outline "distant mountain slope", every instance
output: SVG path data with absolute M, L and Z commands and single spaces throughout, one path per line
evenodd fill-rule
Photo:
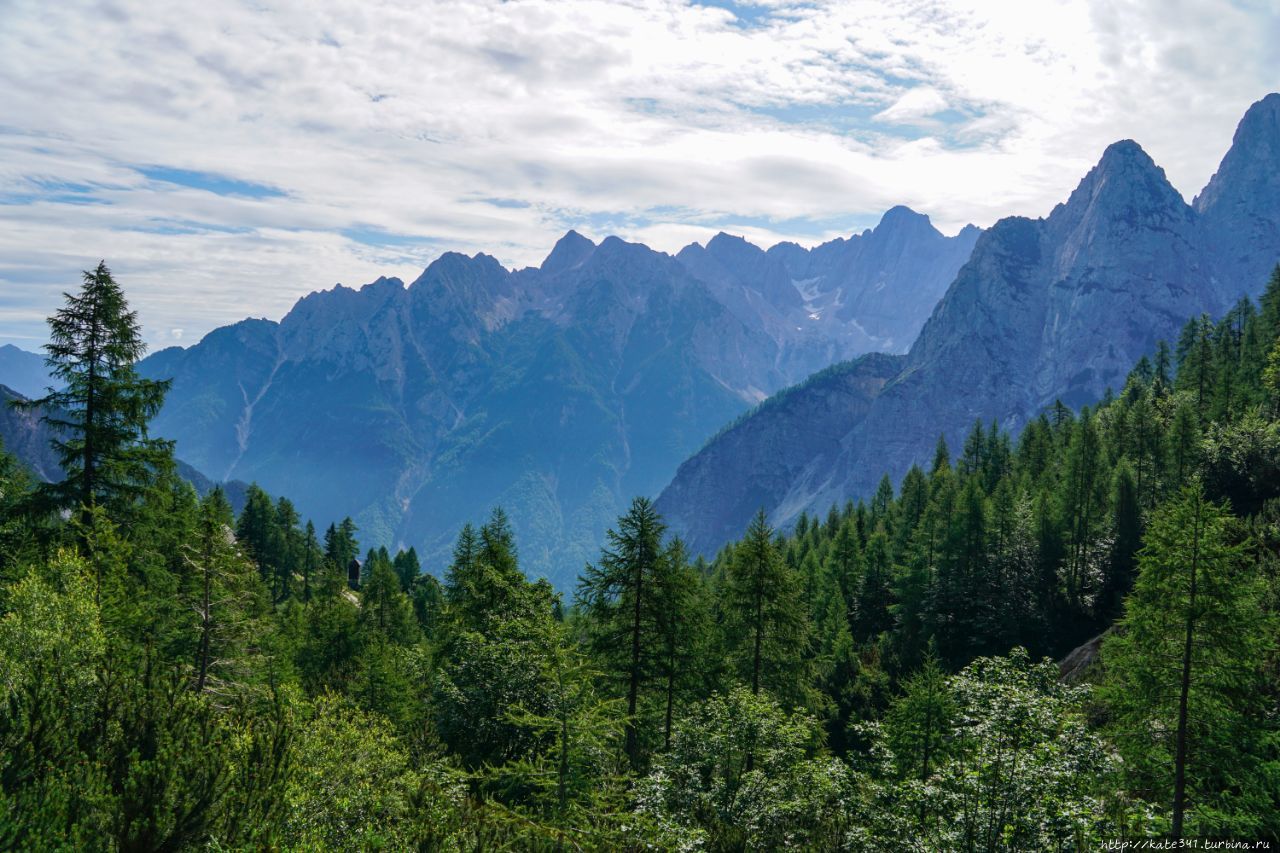
M 798 246 L 787 263 L 739 239 L 721 235 L 703 247 L 689 246 L 676 258 L 612 237 L 598 244 L 569 231 L 539 267 L 510 272 L 487 255 L 444 254 L 411 285 L 385 278 L 357 290 L 341 287 L 305 297 L 279 322 L 249 320 L 214 331 L 192 348 L 160 351 L 141 364 L 143 375 L 175 379 L 165 407 L 154 423 L 155 433 L 178 440 L 179 454 L 215 477 L 248 480 L 296 499 L 304 514 L 317 518 L 355 517 L 367 543 L 416 545 L 433 559 L 442 559 L 461 525 L 501 503 L 511 515 L 526 566 L 569 585 L 585 561 L 596 556 L 604 531 L 633 494 L 654 494 L 669 481 L 677 465 L 719 428 L 767 396 L 830 364 L 894 344 L 861 331 L 856 312 L 816 309 L 788 265 L 808 264 Z M 932 261 L 892 280 L 917 324 L 926 315 L 919 294 L 939 292 L 960 266 L 969 238 L 945 238 L 923 218 L 898 212 L 851 243 L 883 241 Z M 853 261 L 822 279 L 831 292 L 854 293 L 878 274 Z M 938 259 L 939 246 L 951 246 L 948 263 Z
M 37 478 L 48 482 L 62 479 L 64 474 L 59 461 L 50 444 L 53 433 L 41 420 L 42 411 L 23 411 L 14 408 L 10 403 L 30 398 L 6 386 L 0 384 L 0 444 L 7 453 L 11 453 Z M 238 513 L 245 504 L 247 484 L 239 481 L 217 483 L 184 461 L 176 460 L 177 475 L 190 483 L 200 495 L 204 495 L 220 484 L 234 511 Z
M 900 205 L 888 211 L 876 228 L 850 238 L 832 241 L 807 252 L 786 244 L 772 248 L 769 254 L 783 264 L 805 293 L 807 310 L 848 323 L 856 322 L 858 328 L 883 345 L 879 348 L 889 352 L 905 352 L 960 267 L 968 259 L 982 229 L 968 225 L 954 237 L 945 237 L 933 227 L 928 217 Z
M 747 323 L 760 328 L 781 344 L 795 364 L 783 364 L 784 371 L 814 363 L 831 364 L 865 352 L 904 352 L 962 264 L 969 256 L 981 230 L 970 225 L 951 238 L 934 229 L 928 217 L 901 206 L 890 209 L 875 228 L 846 239 L 840 238 L 808 250 L 793 243 L 780 244 L 766 252 L 740 238 L 720 233 L 703 246 L 694 243 L 682 249 L 676 257 L 693 275 L 708 284 L 716 298 Z
M 793 494 L 803 507 L 809 505 L 809 489 L 825 481 L 827 471 L 841 456 L 850 420 L 866 413 L 887 382 L 901 371 L 903 356 L 869 354 L 824 370 L 803 383 L 780 392 L 716 436 L 705 449 L 682 464 L 669 488 L 663 492 L 659 508 L 673 529 L 696 532 L 695 545 L 705 552 L 704 543 L 723 543 L 742 536 L 741 518 L 752 516 L 762 505 L 785 507 Z M 730 499 L 710 499 L 716 492 Z
M 1280 256 L 1280 155 L 1280 97 L 1272 94 L 1249 109 L 1222 166 L 1193 208 L 1170 186 L 1162 170 L 1131 140 L 1111 145 L 1069 198 L 1043 219 L 1007 218 L 983 234 L 903 362 L 869 406 L 857 399 L 842 414 L 826 412 L 823 423 L 843 422 L 838 441 L 821 429 L 780 434 L 777 424 L 804 419 L 767 409 L 720 437 L 683 466 L 656 503 L 698 552 L 708 553 L 745 527 L 752 511 L 764 506 L 775 525 L 788 525 L 804 509 L 824 511 L 833 501 L 868 496 L 884 473 L 899 479 L 913 463 L 927 463 L 939 433 L 958 445 L 977 418 L 1016 430 L 1058 398 L 1073 407 L 1098 400 L 1107 387 L 1119 387 L 1132 364 L 1162 338 L 1173 341 L 1185 320 L 1201 312 L 1221 313 L 1243 294 L 1257 295 Z M 799 473 L 787 479 L 741 464 L 797 440 L 803 446 L 785 451 Z M 827 376 L 778 404 L 784 410 L 824 393 L 838 379 Z
M 43 395 L 51 380 L 42 355 L 24 350 L 12 345 L 0 346 L 0 383 L 25 396 L 35 398 Z

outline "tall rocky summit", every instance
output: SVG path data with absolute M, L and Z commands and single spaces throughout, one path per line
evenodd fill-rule
M 896 208 L 874 230 L 807 251 L 796 246 L 769 253 L 728 234 L 685 249 L 675 258 L 611 236 L 598 244 L 573 231 L 563 236 L 540 266 L 511 272 L 487 255 L 444 254 L 410 284 L 382 278 L 357 290 L 341 287 L 305 296 L 280 322 L 249 320 L 216 330 L 191 348 L 159 351 L 139 366 L 144 376 L 174 378 L 166 405 L 152 427 L 155 434 L 176 440 L 180 456 L 215 479 L 254 481 L 297 502 L 302 513 L 321 522 L 352 515 L 366 544 L 416 545 L 438 569 L 461 525 L 502 504 L 513 521 L 525 565 L 566 586 L 597 552 L 607 527 L 635 494 L 657 494 L 684 460 L 721 427 L 773 393 L 831 364 L 871 351 L 903 351 L 905 330 L 918 326 L 972 249 L 978 229 L 945 238 L 920 215 Z M 868 306 L 901 300 L 902 315 L 886 318 Z
M 1131 140 L 1112 144 L 1067 200 L 1042 219 L 1006 218 L 984 233 L 893 376 L 885 377 L 872 400 L 847 395 L 848 383 L 874 369 L 862 361 L 832 370 L 744 418 L 683 464 L 656 504 L 697 552 L 708 553 L 742 532 L 752 513 L 763 506 L 775 525 L 786 526 L 803 511 L 823 511 L 834 502 L 868 496 L 885 473 L 898 480 L 912 464 L 927 464 L 940 433 L 957 445 L 978 419 L 1015 431 L 1059 399 L 1072 406 L 1090 403 L 1122 384 L 1128 368 L 1162 339 L 1173 340 L 1186 319 L 1202 312 L 1221 313 L 1242 296 L 1259 294 L 1280 253 L 1280 95 L 1270 95 L 1249 109 L 1220 168 L 1193 206 L 1186 203 L 1144 151 Z M 774 464 L 756 471 L 738 462 L 773 452 Z M 809 430 L 797 428 L 796 410 L 821 411 Z
M 1214 272 L 1216 285 L 1224 303 L 1228 303 L 1270 272 L 1272 261 L 1262 249 L 1280 244 L 1280 154 L 1280 93 L 1272 93 L 1254 105 L 1239 124 L 1230 149 L 1216 173 L 1192 205 L 1199 215 L 1207 248 L 1217 260 Z

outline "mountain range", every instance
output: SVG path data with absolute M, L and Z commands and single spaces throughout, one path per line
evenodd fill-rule
M 321 524 L 351 515 L 366 545 L 415 546 L 437 570 L 461 526 L 502 504 L 511 518 L 526 566 L 564 588 L 597 553 L 605 531 L 631 496 L 660 494 L 657 507 L 697 553 L 707 554 L 738 535 L 760 507 L 777 527 L 838 501 L 867 495 L 886 472 L 895 479 L 930 456 L 939 433 L 958 443 L 978 419 L 1015 431 L 1058 399 L 1073 407 L 1095 401 L 1140 357 L 1201 311 L 1219 315 L 1243 295 L 1257 295 L 1280 254 L 1280 95 L 1269 95 L 1247 111 L 1215 176 L 1189 205 L 1135 141 L 1112 144 L 1065 202 L 1040 219 L 1007 217 L 985 232 L 970 225 L 950 238 L 905 206 L 890 209 L 874 229 L 808 249 L 786 242 L 765 250 L 725 233 L 671 256 L 612 236 L 598 243 L 570 230 L 538 267 L 510 270 L 488 255 L 444 254 L 410 284 L 386 277 L 357 289 L 340 286 L 304 297 L 280 320 L 250 319 L 215 330 L 191 347 L 161 350 L 138 365 L 143 376 L 175 380 L 152 433 L 176 440 L 179 456 L 214 481 L 256 481 Z M 2 348 L 0 378 L 25 394 L 39 390 L 31 354 Z M 16 421 L 6 425 L 6 442 L 43 464 Z
M 754 511 L 764 507 L 774 525 L 786 527 L 803 512 L 825 511 L 832 503 L 869 496 L 885 473 L 897 481 L 911 465 L 928 463 L 940 433 L 957 445 L 978 419 L 1015 432 L 1058 399 L 1073 407 L 1098 401 L 1107 388 L 1119 389 L 1129 368 L 1161 339 L 1172 342 L 1187 319 L 1203 312 L 1220 315 L 1242 296 L 1258 296 L 1280 257 L 1280 95 L 1271 94 L 1248 109 L 1216 174 L 1191 205 L 1186 203 L 1151 159 L 1133 140 L 1113 143 L 1070 196 L 1043 218 L 1006 217 L 983 234 L 906 355 L 899 360 L 863 359 L 839 366 L 781 395 L 725 430 L 683 465 L 656 505 L 696 553 L 709 553 L 742 532 Z
M 972 249 L 979 229 L 944 237 L 921 215 L 896 207 L 873 229 L 808 250 L 790 243 L 766 251 L 725 233 L 671 256 L 611 236 L 598 244 L 570 230 L 539 267 L 509 270 L 487 255 L 444 254 L 410 284 L 386 277 L 356 290 L 340 286 L 302 298 L 280 322 L 253 319 L 215 330 L 194 346 L 157 351 L 138 366 L 144 376 L 175 380 L 152 432 L 176 440 L 178 455 L 214 479 L 256 481 L 269 491 L 293 497 L 302 512 L 322 523 L 350 514 L 367 544 L 413 545 L 438 565 L 464 522 L 483 519 L 495 504 L 505 507 L 522 547 L 522 564 L 566 586 L 597 553 L 605 531 L 634 494 L 658 494 L 680 464 L 722 426 L 776 392 L 829 365 L 869 351 L 902 351 Z

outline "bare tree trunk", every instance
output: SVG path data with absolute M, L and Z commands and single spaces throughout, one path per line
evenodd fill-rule
M 635 583 L 633 617 L 631 636 L 631 664 L 629 676 L 627 720 L 625 734 L 625 749 L 633 768 L 638 768 L 638 737 L 636 719 L 640 673 L 642 596 L 644 565 L 644 556 L 643 551 L 638 557 L 635 568 Z
M 1189 599 L 1186 619 L 1180 690 L 1175 763 L 1175 784 L 1172 823 L 1172 835 L 1174 840 L 1180 840 L 1183 835 L 1185 805 L 1186 767 L 1188 747 L 1188 709 L 1194 639 L 1197 580 L 1201 523 L 1202 500 L 1197 498 L 1193 535 L 1193 546 L 1190 573 Z
M 211 582 L 213 550 L 212 539 L 214 532 L 206 529 L 206 539 L 203 557 L 203 590 L 201 610 L 201 637 L 199 646 L 198 675 L 196 686 L 196 693 L 203 692 L 206 682 L 210 655 L 212 620 L 211 613 Z

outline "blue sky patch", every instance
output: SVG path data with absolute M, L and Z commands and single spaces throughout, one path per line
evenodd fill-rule
M 340 233 L 347 239 L 367 246 L 380 247 L 412 248 L 429 246 L 435 243 L 434 239 L 413 235 L 399 234 L 371 226 L 356 226 L 349 228 L 341 229 Z
M 530 202 L 517 199 L 496 197 L 489 197 L 476 199 L 476 201 L 496 207 L 506 209 L 526 209 L 532 206 Z
M 146 224 L 134 226 L 130 230 L 139 232 L 169 235 L 211 233 L 240 234 L 248 234 L 256 230 L 250 227 L 230 226 L 184 219 L 151 219 Z
M 733 14 L 739 24 L 745 26 L 762 25 L 772 16 L 773 12 L 769 7 L 744 0 L 691 0 L 691 5 L 725 9 Z
M 101 188 L 86 184 L 42 178 L 28 178 L 22 183 L 31 188 L 7 192 L 0 192 L 0 206 L 16 206 L 43 203 L 82 205 L 108 205 L 112 202 L 95 194 Z
M 256 199 L 285 197 L 286 193 L 269 185 L 236 179 L 214 173 L 159 166 L 133 167 L 149 180 L 177 185 L 210 192 L 222 196 L 230 196 Z

